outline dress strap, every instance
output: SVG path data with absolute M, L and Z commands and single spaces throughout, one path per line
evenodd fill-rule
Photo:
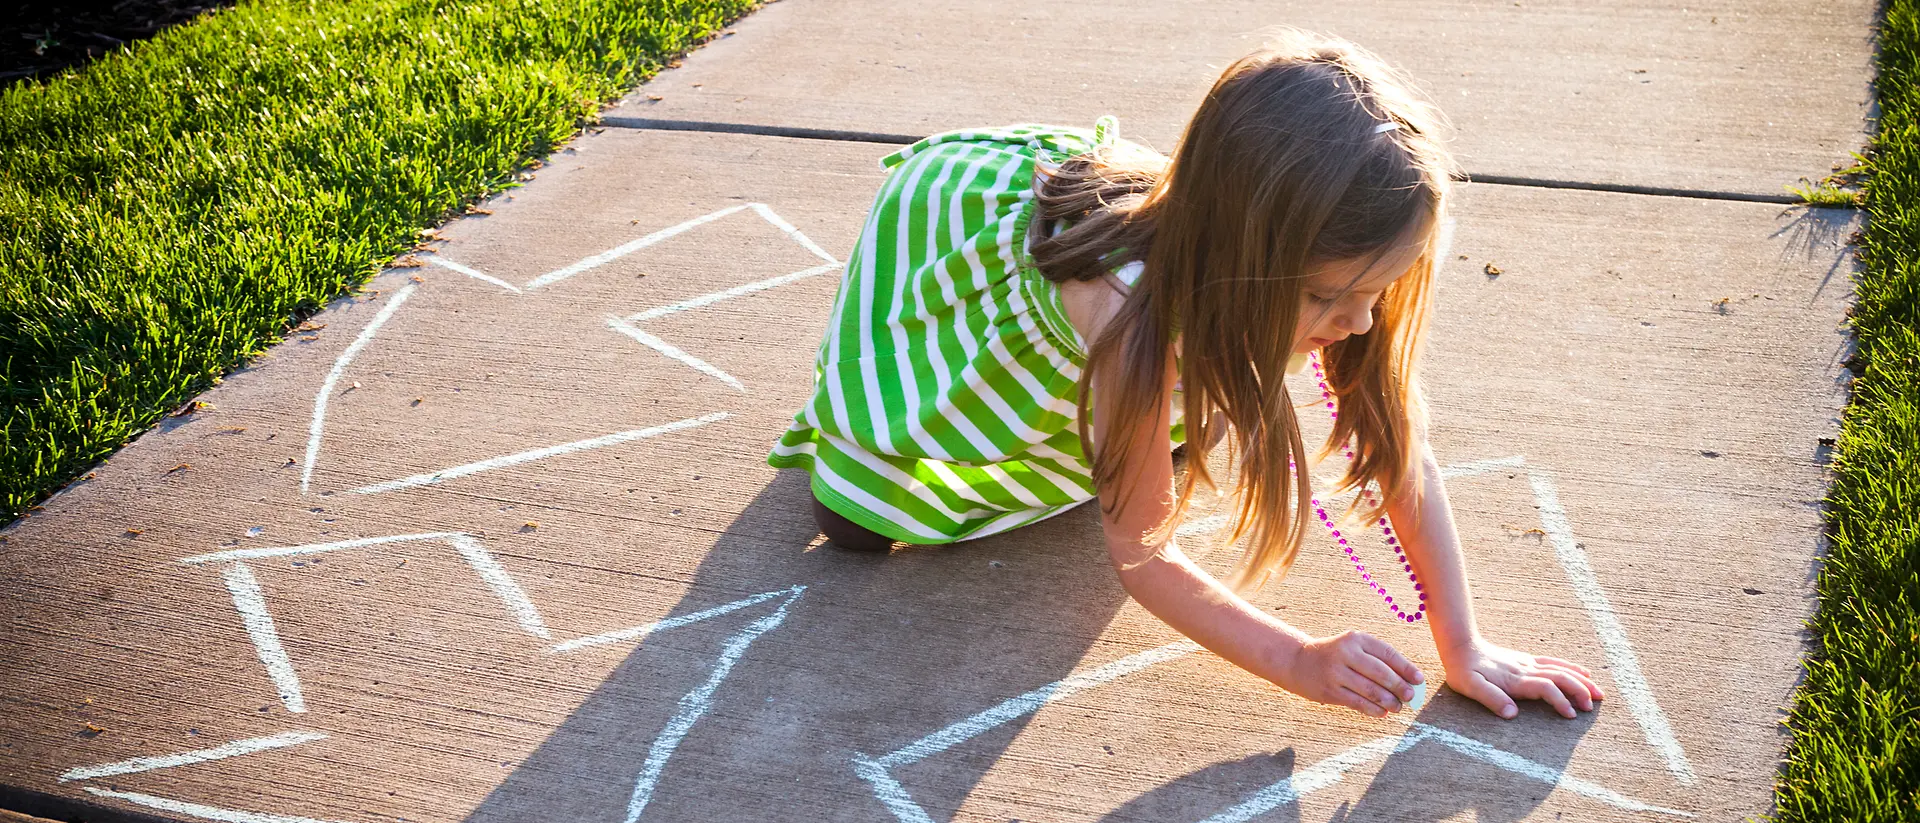
M 1100 117 L 1096 120 L 1094 127 L 1094 142 L 1096 146 L 1108 146 L 1118 140 L 1119 126 L 1119 121 L 1114 115 L 1108 114 Z

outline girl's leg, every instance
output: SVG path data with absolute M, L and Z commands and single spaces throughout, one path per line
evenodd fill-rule
M 887 553 L 893 548 L 895 541 L 854 523 L 826 506 L 815 497 L 813 501 L 813 513 L 818 527 L 831 543 L 845 549 L 868 552 Z

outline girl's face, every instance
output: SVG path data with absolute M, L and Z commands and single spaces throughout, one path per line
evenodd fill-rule
M 1304 353 L 1319 349 L 1352 335 L 1364 334 L 1373 326 L 1372 310 L 1390 284 L 1406 273 L 1416 262 L 1422 250 L 1420 244 L 1403 244 L 1377 259 L 1364 257 L 1315 265 L 1304 285 L 1296 331 L 1295 352 Z

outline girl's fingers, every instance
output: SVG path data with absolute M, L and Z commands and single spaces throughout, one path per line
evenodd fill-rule
M 1588 695 L 1591 700 L 1598 701 L 1604 699 L 1604 694 L 1590 677 L 1574 670 L 1569 670 L 1557 666 L 1547 665 L 1540 668 L 1563 671 L 1580 684 L 1582 690 Z
M 1424 677 L 1420 670 L 1390 645 L 1370 635 L 1360 634 L 1362 649 L 1385 664 L 1407 684 L 1424 682 Z
M 1390 693 L 1400 702 L 1412 701 L 1413 687 L 1384 661 L 1370 654 L 1362 654 L 1351 666 L 1351 670 Z
M 1458 685 L 1448 683 L 1456 690 L 1480 703 L 1502 718 L 1510 719 L 1517 716 L 1517 705 L 1505 690 L 1495 685 L 1478 671 L 1473 671 Z
M 1576 716 L 1574 709 L 1557 684 L 1547 678 L 1536 675 L 1518 677 L 1510 694 L 1517 696 L 1541 699 L 1553 706 L 1563 717 L 1572 718 Z
M 1552 667 L 1541 667 L 1537 675 L 1552 681 L 1563 695 L 1571 700 L 1572 704 L 1583 711 L 1592 711 L 1594 707 L 1592 697 L 1586 686 L 1577 674 L 1563 669 Z
M 1364 697 L 1372 703 L 1390 712 L 1398 711 L 1402 703 L 1395 695 L 1364 674 L 1349 668 L 1340 681 L 1342 687 Z
M 1369 716 L 1384 717 L 1389 711 L 1362 694 L 1344 686 L 1336 687 L 1335 702 L 1353 709 Z
M 1590 672 L 1582 667 L 1569 661 L 1553 657 L 1541 656 L 1534 656 L 1535 660 L 1540 663 L 1552 665 L 1568 669 L 1579 674 L 1584 677 L 1590 679 L 1592 676 Z

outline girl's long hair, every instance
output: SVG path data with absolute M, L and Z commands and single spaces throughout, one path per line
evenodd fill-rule
M 1266 47 L 1228 66 L 1199 106 L 1171 159 L 1121 141 L 1075 157 L 1041 179 L 1030 247 L 1036 267 L 1052 281 L 1097 279 L 1125 261 L 1142 260 L 1147 271 L 1090 349 L 1084 374 L 1113 373 L 1116 383 L 1099 388 L 1117 420 L 1157 420 L 1172 343 L 1178 337 L 1189 457 L 1171 517 L 1145 538 L 1154 546 L 1169 539 L 1199 484 L 1220 491 L 1206 461 L 1217 409 L 1230 426 L 1229 463 L 1239 462 L 1232 541 L 1247 537 L 1246 550 L 1226 582 L 1242 592 L 1290 569 L 1308 521 L 1309 467 L 1352 439 L 1355 457 L 1335 492 L 1374 485 L 1382 492 L 1379 505 L 1360 514 L 1377 519 L 1388 503 L 1421 494 L 1418 455 L 1426 420 L 1415 372 L 1431 301 L 1437 237 L 1453 164 L 1440 142 L 1440 114 L 1413 94 L 1409 81 L 1378 58 L 1350 43 L 1289 30 Z M 1373 328 L 1326 348 L 1323 361 L 1340 410 L 1328 442 L 1309 459 L 1284 380 L 1308 274 L 1318 263 L 1381 258 L 1407 242 L 1424 247 L 1416 263 L 1389 286 L 1373 309 Z M 1110 488 L 1127 462 L 1130 437 L 1110 435 L 1092 451 L 1096 483 Z M 1089 444 L 1091 390 L 1080 393 L 1081 440 Z M 1102 500 L 1109 511 L 1125 501 Z

